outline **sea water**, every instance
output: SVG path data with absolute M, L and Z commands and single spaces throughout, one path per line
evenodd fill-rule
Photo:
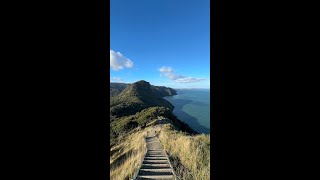
M 175 106 L 173 112 L 178 118 L 180 120 L 186 123 L 193 129 L 198 132 L 208 134 L 210 133 L 210 89 L 177 89 L 177 95 L 164 97 L 168 101 Z

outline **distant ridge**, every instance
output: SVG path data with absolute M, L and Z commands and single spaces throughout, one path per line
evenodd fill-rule
M 210 88 L 176 88 L 176 90 L 210 90 Z
M 110 98 L 111 96 L 110 105 L 110 112 L 112 116 L 123 116 L 132 115 L 142 110 L 147 108 L 156 106 L 170 108 L 168 109 L 173 110 L 174 106 L 166 100 L 161 97 L 175 95 L 177 91 L 171 88 L 154 86 L 153 86 L 147 81 L 142 80 L 131 84 L 117 83 L 110 83 Z
M 156 94 L 162 97 L 166 96 L 170 96 L 175 95 L 177 94 L 176 90 L 168 87 L 163 86 L 159 86 L 149 85 L 151 86 L 151 90 Z M 110 97 L 114 97 L 115 96 L 122 92 L 125 88 L 131 84 L 133 83 L 120 83 L 110 82 Z
M 111 83 L 110 81 L 110 97 L 113 97 L 117 95 L 126 88 L 129 84 L 125 83 Z

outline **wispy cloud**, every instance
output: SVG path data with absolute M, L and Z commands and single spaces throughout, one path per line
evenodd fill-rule
M 124 56 L 119 52 L 116 52 L 112 50 L 110 50 L 110 67 L 111 69 L 116 71 L 121 70 L 125 68 L 132 68 L 134 64 L 131 60 Z
M 164 66 L 159 69 L 160 73 L 161 71 L 160 77 L 165 76 L 172 80 L 173 80 L 178 83 L 187 83 L 198 82 L 206 79 L 202 78 L 188 77 L 182 75 L 176 74 L 174 73 L 174 69 L 170 67 L 168 67 Z
M 206 79 L 202 78 L 198 78 L 190 77 L 185 77 L 183 78 L 179 78 L 175 80 L 176 82 L 185 83 L 198 82 Z
M 122 82 L 120 83 L 124 82 L 122 78 L 118 77 L 110 77 L 110 82 Z

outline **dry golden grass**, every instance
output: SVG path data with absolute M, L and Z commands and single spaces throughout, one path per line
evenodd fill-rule
M 172 164 L 177 175 L 180 179 L 193 180 L 210 180 L 210 135 L 203 135 L 190 136 L 178 131 L 173 130 L 170 125 L 165 125 L 161 130 L 158 136 L 160 140 L 164 146 L 169 155 Z
M 130 179 L 132 178 L 139 167 L 142 158 L 146 150 L 146 143 L 144 138 L 146 135 L 147 129 L 144 130 L 130 133 L 130 134 L 131 135 L 125 136 L 121 139 L 119 144 L 116 145 L 111 148 L 110 159 L 110 179 L 113 180 L 125 180 Z
M 172 165 L 179 179 L 186 180 L 210 180 L 210 136 L 204 135 L 189 136 L 184 133 L 174 130 L 171 125 L 167 124 L 163 128 L 159 127 L 158 136 L 161 142 L 168 153 Z M 152 122 L 144 130 L 136 130 L 120 137 L 119 143 L 111 148 L 110 159 L 110 180 L 128 180 L 132 178 L 139 167 L 142 158 L 146 150 L 146 146 L 145 137 L 148 131 L 156 123 Z

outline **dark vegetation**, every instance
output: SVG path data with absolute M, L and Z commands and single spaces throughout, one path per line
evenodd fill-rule
M 145 127 L 145 124 L 155 119 L 159 116 L 163 116 L 165 117 L 170 116 L 171 112 L 169 108 L 161 107 L 150 107 L 150 108 L 142 110 L 142 111 L 137 113 L 134 115 L 125 116 L 113 119 L 113 120 L 110 124 L 110 137 L 111 145 L 116 141 L 117 136 L 122 136 L 128 133 L 132 130 L 138 127 L 143 128 Z
M 114 97 L 123 91 L 129 84 L 121 83 L 110 83 L 110 98 Z

